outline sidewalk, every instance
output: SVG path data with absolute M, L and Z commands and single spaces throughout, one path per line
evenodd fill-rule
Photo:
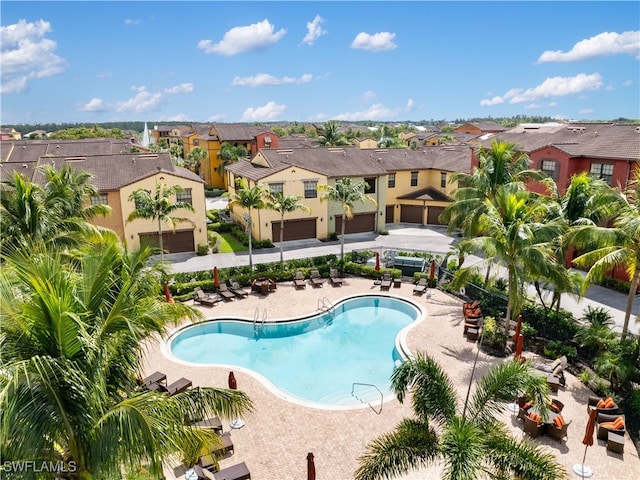
M 355 250 L 365 249 L 382 251 L 387 249 L 424 251 L 442 255 L 448 253 L 455 238 L 445 235 L 446 227 L 434 226 L 419 226 L 410 224 L 387 225 L 388 235 L 370 233 L 346 235 L 344 249 L 345 253 Z M 561 307 L 573 313 L 576 318 L 580 318 L 587 307 L 602 307 L 610 310 L 615 322 L 614 330 L 621 331 L 627 302 L 627 294 L 614 291 L 594 284 L 580 300 L 569 295 L 562 295 Z M 165 259 L 171 263 L 170 269 L 173 273 L 211 270 L 215 266 L 222 268 L 249 264 L 249 252 L 228 253 L 197 256 L 193 253 L 175 254 L 165 255 Z M 333 254 L 340 255 L 340 241 L 322 242 L 315 239 L 285 242 L 283 256 L 285 260 Z M 280 245 L 277 241 L 274 248 L 253 250 L 253 264 L 276 262 L 280 260 Z M 640 298 L 636 295 L 629 324 L 629 332 L 640 335 L 640 324 L 637 320 L 640 315 Z M 481 262 L 481 257 L 468 257 L 470 264 Z M 536 294 L 532 289 L 530 294 Z

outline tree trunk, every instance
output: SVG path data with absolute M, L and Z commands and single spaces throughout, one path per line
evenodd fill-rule
M 283 247 L 284 227 L 284 211 L 281 215 L 280 230 L 280 256 L 281 270 L 284 270 L 283 255 Z
M 341 230 L 341 257 L 340 255 L 341 262 L 343 265 L 344 255 L 344 240 L 346 221 L 346 213 L 343 217 L 342 221 Z
M 160 217 L 158 217 L 158 221 L 159 241 L 159 245 L 161 253 L 161 258 L 163 262 L 164 260 L 164 251 L 163 244 L 162 225 L 162 221 Z
M 636 266 L 636 268 L 630 287 L 627 302 L 627 306 L 625 312 L 624 322 L 622 331 L 621 336 L 621 342 L 624 342 L 627 334 L 632 308 L 638 285 L 640 278 L 640 267 Z
M 251 211 L 249 208 L 249 211 L 247 223 L 248 237 L 249 255 L 250 267 L 250 271 L 253 271 L 252 250 L 252 226 Z

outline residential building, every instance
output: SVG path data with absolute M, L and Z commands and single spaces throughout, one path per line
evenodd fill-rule
M 178 145 L 182 144 L 182 137 L 190 131 L 190 126 L 172 126 L 156 125 L 149 133 L 154 139 L 156 144 L 159 144 L 163 140 L 167 141 L 167 146 Z
M 455 128 L 454 133 L 465 133 L 474 135 L 478 136 L 490 133 L 494 134 L 503 132 L 507 130 L 506 128 L 499 124 L 495 122 L 491 121 L 481 121 L 477 122 L 469 122 L 459 126 Z
M 14 129 L 15 128 L 0 128 L 0 139 L 1 141 L 10 140 L 21 140 L 22 138 L 22 134 Z

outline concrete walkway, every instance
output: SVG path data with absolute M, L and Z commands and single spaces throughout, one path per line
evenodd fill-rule
M 363 249 L 383 251 L 391 249 L 408 251 L 415 250 L 443 255 L 448 253 L 455 238 L 447 235 L 445 227 L 435 226 L 420 226 L 412 224 L 387 224 L 388 235 L 380 235 L 375 233 L 353 234 L 345 236 L 344 253 Z M 611 313 L 615 323 L 614 331 L 621 331 L 627 302 L 627 294 L 618 292 L 595 285 L 590 287 L 584 298 L 579 299 L 568 295 L 562 295 L 561 307 L 572 312 L 576 318 L 581 318 L 587 306 L 607 308 Z M 165 255 L 165 259 L 171 263 L 170 271 L 175 272 L 189 272 L 207 270 L 212 270 L 215 265 L 219 268 L 249 265 L 249 252 L 228 253 L 197 256 L 193 253 L 175 254 Z M 283 258 L 287 260 L 333 254 L 340 255 L 340 241 L 321 242 L 315 239 L 285 242 Z M 280 245 L 277 241 L 274 248 L 253 250 L 253 264 L 276 262 L 280 260 Z M 640 299 L 636 295 L 629 324 L 629 332 L 640 335 L 640 324 L 637 320 L 640 314 Z M 465 266 L 482 262 L 481 257 L 469 256 L 465 262 Z M 534 289 L 530 288 L 529 294 L 535 296 Z

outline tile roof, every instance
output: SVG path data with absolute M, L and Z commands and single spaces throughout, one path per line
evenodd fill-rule
M 440 191 L 433 187 L 429 186 L 397 197 L 398 199 L 419 200 L 426 201 L 430 200 L 441 201 L 451 201 L 451 198 L 444 193 Z
M 268 132 L 273 133 L 267 126 L 251 125 L 231 123 L 228 124 L 222 123 L 213 124 L 213 128 L 222 142 L 226 141 L 243 140 L 249 141 L 261 133 Z
M 385 149 L 367 150 L 372 158 L 388 171 L 395 171 L 429 169 L 435 169 L 447 171 L 469 173 L 471 170 L 471 163 L 472 151 L 470 147 L 465 145 L 458 145 L 456 146 L 441 146 L 425 147 L 413 150 L 407 149 Z
M 40 157 L 47 156 L 71 156 L 94 155 L 129 153 L 134 146 L 129 139 L 108 139 L 57 140 L 53 139 L 10 141 L 0 142 L 0 153 L 2 161 L 11 162 L 37 162 Z

